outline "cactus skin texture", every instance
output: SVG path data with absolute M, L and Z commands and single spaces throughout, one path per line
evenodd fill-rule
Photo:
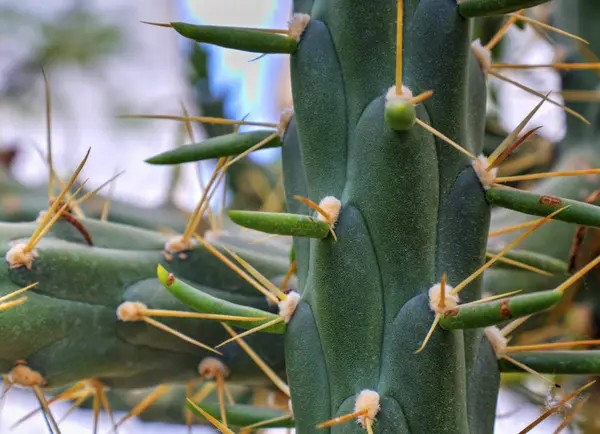
M 384 121 L 385 93 L 394 84 L 396 27 L 396 0 L 380 0 L 375 2 L 343 1 L 316 1 L 310 9 L 311 20 L 291 61 L 295 116 L 289 127 L 282 146 L 284 178 L 288 211 L 303 214 L 307 210 L 293 195 L 303 195 L 318 203 L 325 196 L 337 196 L 343 204 L 335 230 L 339 241 L 294 239 L 302 299 L 286 333 L 286 363 L 298 433 L 328 432 L 314 429 L 317 423 L 352 412 L 357 394 L 365 388 L 380 393 L 382 407 L 373 428 L 376 433 L 492 433 L 499 376 L 495 355 L 481 330 L 435 332 L 425 351 L 416 354 L 434 318 L 428 307 L 427 290 L 447 272 L 449 284 L 461 282 L 483 263 L 490 208 L 469 160 L 419 127 L 395 133 Z M 404 1 L 404 84 L 415 94 L 432 89 L 435 96 L 416 109 L 418 117 L 477 154 L 482 148 L 485 106 L 485 77 L 471 51 L 470 23 L 458 14 L 456 2 L 443 0 Z M 332 433 L 365 433 L 358 424 L 351 422 L 331 428 Z M 480 298 L 480 284 L 474 281 L 460 296 L 463 301 Z
M 178 272 L 182 278 L 201 286 L 208 293 L 233 302 L 269 310 L 266 299 L 200 245 L 186 252 L 187 258 L 182 260 L 176 253 L 168 263 L 161 253 L 171 236 L 123 225 L 83 219 L 96 245 L 89 247 L 78 232 L 65 222 L 58 222 L 36 248 L 39 254 L 30 271 L 23 267 L 9 270 L 5 261 L 0 272 L 1 279 L 0 296 L 38 281 L 39 285 L 28 292 L 29 299 L 21 305 L 2 312 L 0 371 L 8 374 L 15 360 L 26 360 L 29 366 L 43 375 L 50 389 L 93 377 L 110 387 L 131 389 L 197 378 L 199 361 L 213 353 L 190 344 L 146 324 L 117 321 L 116 308 L 125 301 L 143 302 L 152 309 L 190 310 L 166 291 L 156 277 L 156 266 L 158 262 Z M 228 335 L 217 321 L 173 318 L 158 318 L 164 323 L 211 347 L 226 339 Z M 273 259 L 285 255 L 285 251 L 269 251 L 265 245 L 249 251 L 246 241 L 246 250 L 236 246 L 236 250 L 263 272 L 273 277 L 287 273 L 287 262 Z M 238 347 L 230 346 L 222 351 L 229 367 L 240 364 L 230 381 L 268 383 L 260 371 Z M 284 372 L 284 362 L 281 354 L 283 343 L 276 335 L 255 335 L 257 351 L 279 372 Z M 10 242 L 27 238 L 36 227 L 36 223 L 1 223 L 0 239 L 5 248 L 1 251 L 4 256 Z

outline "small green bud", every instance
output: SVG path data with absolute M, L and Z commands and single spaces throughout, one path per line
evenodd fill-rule
M 404 131 L 412 128 L 416 121 L 416 109 L 407 99 L 402 102 L 391 101 L 387 103 L 385 109 L 385 119 L 388 125 L 393 129 L 399 131 Z
M 388 89 L 386 96 L 385 115 L 385 119 L 388 125 L 393 129 L 397 131 L 405 131 L 413 127 L 416 121 L 416 110 L 412 101 L 413 95 L 410 89 L 405 86 L 402 86 L 401 91 L 397 92 L 396 87 L 393 86 Z

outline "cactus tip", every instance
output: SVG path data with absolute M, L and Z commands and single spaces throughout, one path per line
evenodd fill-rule
M 159 263 L 157 266 L 157 276 L 161 283 L 165 284 L 167 280 L 170 273 L 161 265 Z

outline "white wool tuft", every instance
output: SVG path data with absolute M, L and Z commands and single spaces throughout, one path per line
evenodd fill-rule
M 358 422 L 364 427 L 366 426 L 366 419 L 374 420 L 380 409 L 380 398 L 378 393 L 374 391 L 365 389 L 366 390 L 361 391 L 356 399 L 355 404 L 355 412 L 367 410 L 367 414 L 358 418 Z
M 396 94 L 396 85 L 389 88 L 386 94 L 386 103 L 399 104 L 404 104 L 408 102 L 412 97 L 413 99 L 413 94 L 411 90 L 407 87 L 403 85 L 402 88 L 401 94 L 399 95 Z
M 502 358 L 506 353 L 507 346 L 508 342 L 507 338 L 504 336 L 499 328 L 495 326 L 491 326 L 484 329 L 486 335 L 491 344 L 494 351 L 498 359 Z
M 309 23 L 311 18 L 308 14 L 295 13 L 292 17 L 288 24 L 289 32 L 289 36 L 299 41 L 301 37 Z
M 180 234 L 165 243 L 165 250 L 172 253 L 175 252 L 180 252 L 187 251 L 193 248 L 197 243 L 197 241 L 191 238 L 186 242 L 184 242 L 183 238 Z
M 336 198 L 332 196 L 328 196 L 323 198 L 319 204 L 320 208 L 327 213 L 327 218 L 319 213 L 318 214 L 318 219 L 327 223 L 332 226 L 337 222 L 342 205 L 340 201 Z
M 142 320 L 143 316 L 142 312 L 147 309 L 146 305 L 140 302 L 123 302 L 117 309 L 117 316 L 119 320 L 127 322 L 136 321 Z
M 282 300 L 279 304 L 279 315 L 283 318 L 286 323 L 289 323 L 294 314 L 298 304 L 300 300 L 300 294 L 292 290 L 287 296 L 285 300 Z
M 453 287 L 447 284 L 445 286 L 445 291 L 444 306 L 441 307 L 439 306 L 441 298 L 441 284 L 436 282 L 429 290 L 429 306 L 432 311 L 439 314 L 442 314 L 448 310 L 456 308 L 459 302 L 459 296 L 456 294 L 452 294 Z
M 33 250 L 26 252 L 24 250 L 27 244 L 23 243 L 19 243 L 12 246 L 7 252 L 5 256 L 6 260 L 11 267 L 17 268 L 24 265 L 27 269 L 31 269 L 32 267 L 33 260 L 38 257 L 37 251 Z
M 498 168 L 495 168 L 489 171 L 486 170 L 490 164 L 488 160 L 485 156 L 481 155 L 476 159 L 472 161 L 472 166 L 478 177 L 482 185 L 486 190 L 490 188 L 495 181 L 497 176 Z
M 471 45 L 474 54 L 480 65 L 486 77 L 491 68 L 492 62 L 491 51 L 483 46 L 482 45 L 479 39 L 474 40 Z

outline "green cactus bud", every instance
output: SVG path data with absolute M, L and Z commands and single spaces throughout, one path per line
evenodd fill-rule
M 402 95 L 395 95 L 395 88 L 392 88 L 388 94 L 385 109 L 385 119 L 387 124 L 393 129 L 399 131 L 404 131 L 413 127 L 416 121 L 417 116 L 415 107 L 410 101 L 410 99 Z

